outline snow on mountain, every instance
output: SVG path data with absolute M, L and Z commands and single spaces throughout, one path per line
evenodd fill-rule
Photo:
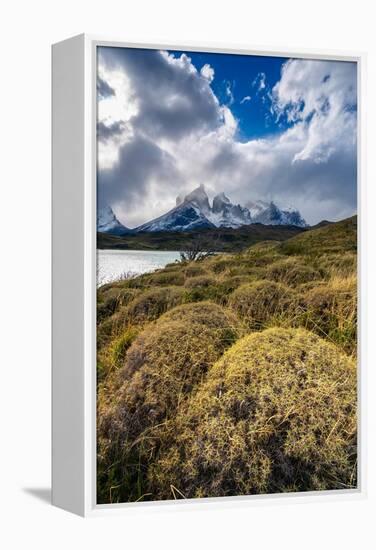
M 301 215 L 299 211 L 290 207 L 286 209 L 280 209 L 272 200 L 269 204 L 268 202 L 259 200 L 254 202 L 248 203 L 247 204 L 251 214 L 252 219 L 252 223 L 260 223 L 266 225 L 294 225 L 300 227 L 306 227 L 307 224 Z
M 112 209 L 109 205 L 99 208 L 97 214 L 97 231 L 99 232 L 108 233 L 116 235 L 121 235 L 130 231 L 129 229 L 124 226 L 119 222 Z
M 136 228 L 135 232 L 146 231 L 152 232 L 161 231 L 187 231 L 206 228 L 223 227 L 235 228 L 253 223 L 261 223 L 267 225 L 296 225 L 302 227 L 307 225 L 297 210 L 291 209 L 281 210 L 273 201 L 269 202 L 259 200 L 254 202 L 249 202 L 245 207 L 238 204 L 233 204 L 227 196 L 223 193 L 216 195 L 211 206 L 204 185 L 202 184 L 184 197 L 178 196 L 176 200 L 176 206 L 167 213 Z
M 208 217 L 217 227 L 230 227 L 234 228 L 239 227 L 242 225 L 247 225 L 251 223 L 251 216 L 248 209 L 238 204 L 232 204 L 230 200 L 223 192 L 214 197 L 212 209 Z
M 151 232 L 164 231 L 187 231 L 199 229 L 215 227 L 200 210 L 194 203 L 184 201 L 167 213 L 155 219 L 140 226 L 135 229 L 136 232 L 145 231 Z
M 203 184 L 202 184 L 184 197 L 183 203 L 187 204 L 191 204 L 199 209 L 201 213 L 205 214 L 210 214 L 211 210 L 208 197 L 206 193 L 205 188 Z

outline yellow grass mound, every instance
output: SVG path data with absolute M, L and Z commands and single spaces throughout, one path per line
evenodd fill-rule
M 255 329 L 264 327 L 265 323 L 270 321 L 273 316 L 278 315 L 286 314 L 293 308 L 296 297 L 294 291 L 290 288 L 283 284 L 272 281 L 263 280 L 240 286 L 229 296 L 229 304 L 238 315 L 247 322 L 250 327 Z
M 250 334 L 234 344 L 210 370 L 206 380 L 195 394 L 179 412 L 168 437 L 160 450 L 158 458 L 149 470 L 149 490 L 155 499 L 187 497 L 204 497 L 350 488 L 356 486 L 356 368 L 353 360 L 340 352 L 333 345 L 302 329 L 269 329 L 261 333 Z
M 296 258 L 291 257 L 280 260 L 269 265 L 266 270 L 265 275 L 266 278 L 277 282 L 281 282 L 290 286 L 296 287 L 295 286 L 322 278 L 321 271 L 318 270 Z
M 239 335 L 238 322 L 233 314 L 214 304 L 205 302 L 198 304 L 186 304 L 171 310 L 137 336 L 125 355 L 123 367 L 117 370 L 110 384 L 100 388 L 98 418 L 98 462 L 99 502 L 137 500 L 144 493 L 145 478 L 148 465 L 152 461 L 157 451 L 166 426 L 173 420 L 186 398 L 204 378 L 209 367 L 213 365 L 228 347 L 232 345 Z M 113 495 L 112 486 L 118 487 Z

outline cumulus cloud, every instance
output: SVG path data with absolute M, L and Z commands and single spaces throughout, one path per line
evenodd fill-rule
M 208 64 L 205 64 L 201 69 L 200 74 L 205 78 L 211 83 L 213 81 L 215 72 L 214 73 L 214 69 Z
M 244 203 L 253 199 L 272 199 L 281 204 L 296 206 L 310 224 L 325 219 L 339 219 L 352 214 L 356 208 L 356 66 L 350 63 L 302 60 L 288 60 L 282 68 L 280 80 L 272 90 L 266 89 L 266 73 L 260 73 L 254 85 L 257 93 L 268 91 L 271 114 L 287 129 L 264 139 L 253 139 L 245 142 L 238 139 L 238 122 L 233 112 L 230 94 L 222 105 L 210 87 L 215 72 L 208 63 L 198 71 L 187 54 L 178 55 L 152 50 L 136 50 L 117 48 L 100 48 L 98 75 L 115 93 L 101 95 L 98 107 L 98 204 L 108 203 L 113 206 L 120 220 L 130 228 L 164 213 L 175 205 L 175 197 L 188 192 L 200 183 L 205 184 L 209 194 L 225 191 L 233 201 Z M 229 87 L 233 99 L 233 87 Z

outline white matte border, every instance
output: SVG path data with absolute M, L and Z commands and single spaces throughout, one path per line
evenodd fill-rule
M 97 36 L 85 35 L 85 223 L 85 289 L 84 294 L 85 308 L 85 363 L 84 367 L 85 385 L 85 516 L 112 515 L 122 513 L 142 513 L 146 510 L 156 512 L 170 509 L 175 511 L 224 509 L 230 507 L 244 507 L 316 502 L 327 502 L 362 499 L 366 497 L 366 437 L 365 433 L 366 419 L 366 344 L 365 340 L 366 304 L 366 260 L 365 253 L 366 223 L 365 214 L 366 210 L 365 128 L 365 72 L 366 54 L 361 52 L 347 52 L 331 50 L 294 50 L 284 48 L 280 50 L 258 46 L 251 50 L 249 46 L 217 43 L 190 43 L 181 44 L 153 43 L 131 43 Z M 358 262 L 358 349 L 357 362 L 358 384 L 358 489 L 241 496 L 112 504 L 96 505 L 96 306 L 96 168 L 97 164 L 96 119 L 97 114 L 96 87 L 97 66 L 96 51 L 98 46 L 129 48 L 160 49 L 197 52 L 268 56 L 355 62 L 357 66 L 357 168 Z

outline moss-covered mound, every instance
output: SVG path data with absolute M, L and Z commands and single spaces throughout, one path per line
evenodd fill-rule
M 201 497 L 351 488 L 356 486 L 356 369 L 354 361 L 337 350 L 333 345 L 302 329 L 270 329 L 260 333 L 253 333 L 238 341 L 210 370 L 207 378 L 198 391 L 178 413 L 176 420 L 160 451 L 157 461 L 149 470 L 149 489 L 155 499 L 173 498 L 171 485 L 186 497 Z
M 233 309 L 250 327 L 255 329 L 264 327 L 266 323 L 270 323 L 271 319 L 275 316 L 282 315 L 289 315 L 289 312 L 294 310 L 295 306 L 296 296 L 294 290 L 278 282 L 262 280 L 238 287 L 229 298 L 229 304 Z
M 165 430 L 187 398 L 204 378 L 208 369 L 237 338 L 240 332 L 236 318 L 219 306 L 211 303 L 187 304 L 173 309 L 151 325 L 138 336 L 126 353 L 123 367 L 117 370 L 109 384 L 101 386 L 99 394 L 98 427 L 98 489 L 100 502 L 137 500 L 147 490 L 145 479 L 148 466 L 153 460 Z M 118 488 L 113 495 L 110 491 L 115 484 Z

